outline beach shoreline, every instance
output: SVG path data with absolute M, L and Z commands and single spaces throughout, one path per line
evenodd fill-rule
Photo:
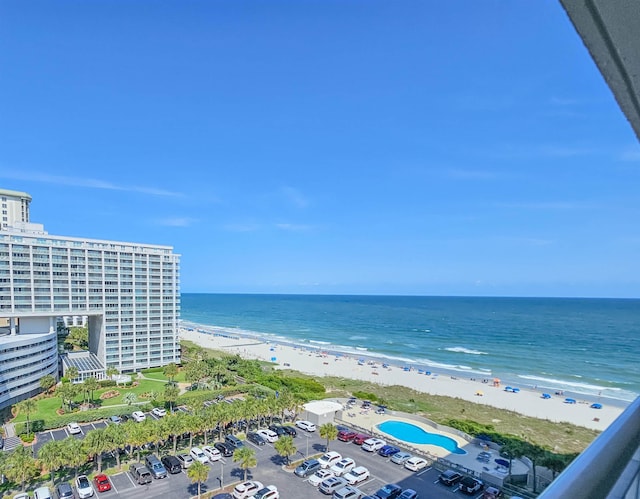
M 399 365 L 367 351 L 355 356 L 329 350 L 329 345 L 303 345 L 257 334 L 242 334 L 228 329 L 183 322 L 179 330 L 181 339 L 189 340 L 203 347 L 225 351 L 246 358 L 273 362 L 276 369 L 290 369 L 314 376 L 333 376 L 368 381 L 376 384 L 389 386 L 396 385 L 408 387 L 423 393 L 459 398 L 471 402 L 513 411 L 523 415 L 555 422 L 566 422 L 601 431 L 605 429 L 621 414 L 628 403 L 622 400 L 610 400 L 603 397 L 589 397 L 585 395 L 566 391 L 562 393 L 549 392 L 550 398 L 543 398 L 544 390 L 519 384 L 517 388 L 506 383 L 511 380 L 503 380 L 495 387 L 493 378 L 483 378 L 481 374 L 453 372 L 436 367 L 409 365 Z M 602 409 L 590 408 L 593 403 L 601 403 Z M 574 399 L 576 403 L 566 403 L 565 399 Z

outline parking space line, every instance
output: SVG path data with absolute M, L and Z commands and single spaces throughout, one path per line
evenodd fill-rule
M 112 488 L 119 496 L 119 493 L 116 487 L 115 486 L 115 482 L 114 484 L 112 480 L 110 481 L 111 483 Z
M 416 476 L 420 476 L 425 473 L 431 470 L 433 468 L 429 467 L 428 467 L 417 473 L 416 472 Z
M 130 481 L 134 487 L 134 488 L 136 487 L 136 483 L 134 482 L 132 478 L 128 472 L 125 472 L 125 473 L 127 477 Z

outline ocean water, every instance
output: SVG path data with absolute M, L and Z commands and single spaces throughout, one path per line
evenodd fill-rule
M 214 326 L 231 333 L 264 337 L 272 341 L 299 344 L 336 353 L 378 358 L 396 365 L 428 368 L 434 372 L 450 375 L 480 378 L 497 377 L 514 386 L 600 397 L 628 402 L 640 395 L 640 300 L 626 299 L 502 298 L 465 297 L 272 295 L 182 294 L 182 320 L 200 327 Z

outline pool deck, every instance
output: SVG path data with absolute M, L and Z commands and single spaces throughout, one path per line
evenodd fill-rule
M 456 434 L 448 433 L 437 429 L 425 422 L 420 422 L 420 418 L 414 416 L 409 417 L 398 411 L 388 411 L 384 414 L 376 414 L 373 409 L 367 411 L 357 407 L 342 412 L 342 420 L 368 430 L 371 435 L 384 439 L 391 436 L 377 429 L 377 425 L 387 421 L 400 421 L 417 426 L 430 433 L 446 436 L 456 441 L 459 448 L 465 450 L 467 454 L 458 454 L 452 453 L 439 446 L 427 444 L 419 444 L 407 442 L 408 446 L 420 450 L 429 455 L 442 458 L 480 473 L 489 473 L 504 478 L 506 474 L 503 468 L 498 467 L 493 459 L 500 457 L 497 451 L 493 450 L 491 462 L 482 462 L 476 459 L 479 453 L 485 449 L 464 439 Z M 522 462 L 518 460 L 512 460 L 512 474 L 524 474 L 528 473 L 528 467 Z

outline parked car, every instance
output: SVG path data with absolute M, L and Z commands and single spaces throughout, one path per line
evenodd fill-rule
M 300 477 L 305 478 L 319 470 L 321 466 L 317 459 L 311 459 L 303 461 L 294 471 L 295 474 Z
M 324 480 L 333 476 L 335 476 L 331 470 L 327 469 L 319 469 L 313 474 L 308 478 L 308 483 L 316 487 Z
M 344 442 L 348 442 L 353 440 L 358 434 L 357 432 L 349 430 L 343 430 L 338 432 L 337 439 Z
M 279 493 L 275 485 L 269 485 L 259 490 L 251 499 L 279 499 Z
M 418 494 L 415 490 L 411 489 L 405 489 L 398 497 L 398 499 L 418 499 Z
M 488 462 L 490 461 L 492 457 L 492 453 L 487 451 L 482 451 L 477 455 L 476 459 L 479 461 L 484 462 Z
M 141 411 L 134 411 L 131 416 L 132 416 L 133 420 L 137 422 L 142 422 L 146 419 L 146 415 Z
M 335 475 L 339 477 L 351 471 L 356 466 L 355 461 L 351 458 L 343 458 L 330 467 L 330 469 Z
M 182 464 L 178 458 L 174 456 L 170 455 L 166 455 L 161 458 L 162 465 L 163 464 L 167 471 L 171 474 L 175 474 L 180 473 L 182 468 Z
M 198 447 L 194 447 L 190 449 L 190 454 L 193 459 L 200 462 L 206 465 L 209 461 L 209 459 L 205 453 Z
M 451 486 L 457 483 L 462 479 L 462 475 L 458 472 L 451 470 L 447 470 L 439 475 L 439 481 L 445 485 Z
M 239 438 L 234 435 L 226 435 L 225 438 L 224 442 L 229 445 L 237 449 L 244 446 L 244 443 Z
M 176 457 L 181 464 L 182 468 L 185 469 L 189 468 L 193 463 L 194 461 L 192 457 L 188 454 L 178 454 Z
M 288 425 L 283 425 L 282 427 L 289 436 L 296 437 L 297 435 L 297 431 L 295 427 Z
M 363 445 L 364 442 L 369 439 L 372 438 L 370 435 L 358 433 L 353 439 L 352 442 L 357 445 Z
M 93 478 L 95 488 L 100 492 L 103 492 L 111 490 L 111 484 L 108 478 L 105 474 L 98 474 Z
M 378 450 L 378 455 L 385 457 L 389 457 L 401 451 L 400 450 L 399 448 L 388 444 L 383 446 Z
M 78 423 L 75 422 L 71 422 L 67 424 L 67 430 L 69 434 L 73 435 L 82 433 L 82 430 Z
M 18 493 L 18 494 L 13 496 L 13 499 L 30 499 L 30 497 L 28 493 Z
M 322 481 L 318 487 L 321 492 L 328 495 L 332 495 L 336 491 L 342 488 L 348 484 L 345 479 L 341 477 L 333 476 L 335 477 L 330 477 Z
M 166 416 L 166 409 L 157 407 L 152 409 L 152 414 L 159 418 Z
M 404 463 L 405 468 L 411 471 L 418 471 L 426 467 L 428 463 L 426 459 L 417 456 L 413 456 Z
M 396 464 L 403 464 L 413 456 L 409 453 L 404 451 L 400 451 L 392 455 L 390 461 Z
M 221 460 L 222 455 L 220 451 L 214 447 L 210 446 L 203 446 L 202 449 L 203 453 L 207 456 L 210 462 L 214 462 L 219 460 L 220 458 Z
M 464 493 L 466 493 L 470 495 L 475 494 L 481 491 L 483 487 L 483 482 L 470 476 L 466 476 L 460 480 L 459 486 L 459 490 Z
M 256 445 L 265 445 L 266 441 L 261 435 L 256 432 L 249 432 L 247 435 L 247 440 L 255 444 Z
M 402 492 L 402 488 L 396 484 L 385 484 L 382 488 L 378 489 L 374 495 L 377 499 L 396 499 Z
M 120 424 L 123 422 L 122 417 L 117 415 L 112 415 L 108 420 L 109 423 L 114 424 Z
M 52 499 L 51 493 L 48 487 L 44 486 L 38 488 L 34 490 L 34 499 Z
M 315 432 L 316 430 L 316 425 L 313 423 L 309 421 L 303 420 L 299 420 L 295 422 L 295 425 L 299 428 L 309 432 Z
M 492 486 L 489 486 L 484 492 L 482 496 L 482 499 L 498 499 L 502 497 L 502 491 Z
M 57 495 L 59 499 L 73 499 L 74 495 L 73 490 L 69 483 L 64 482 L 59 484 L 58 484 L 56 488 Z
M 272 430 L 266 429 L 261 429 L 256 432 L 263 437 L 267 442 L 272 443 L 276 442 L 278 439 L 278 435 L 274 432 Z
M 334 492 L 332 499 L 359 499 L 363 497 L 363 492 L 356 488 L 350 485 L 348 485 Z
M 80 475 L 75 481 L 76 488 L 78 495 L 79 499 L 86 499 L 94 495 L 94 490 L 87 476 L 85 475 Z
M 166 478 L 168 474 L 166 469 L 158 457 L 154 454 L 150 454 L 145 457 L 145 464 L 151 473 L 154 479 L 159 479 Z
M 214 443 L 214 448 L 218 450 L 222 455 L 224 457 L 228 457 L 232 456 L 235 450 L 235 449 L 228 444 L 221 442 L 218 442 Z
M 386 445 L 386 441 L 376 438 L 368 438 L 362 445 L 362 449 L 369 452 L 376 452 L 381 448 Z
M 356 485 L 366 480 L 370 477 L 370 472 L 366 467 L 362 466 L 357 466 L 350 471 L 344 475 L 344 477 L 350 485 Z
M 284 427 L 280 425 L 273 424 L 268 427 L 271 431 L 275 432 L 278 436 L 278 437 L 287 435 L 288 434 Z
M 327 468 L 331 466 L 342 459 L 342 455 L 337 452 L 333 451 L 329 451 L 319 458 L 318 460 L 322 468 Z
M 138 463 L 134 463 L 130 465 L 130 473 L 135 481 L 140 485 L 148 484 L 152 482 L 152 476 L 150 472 L 145 465 Z
M 259 491 L 263 488 L 263 483 L 256 481 L 247 481 L 237 485 L 234 489 L 232 494 L 234 499 L 246 499 L 250 498 L 255 495 L 255 493 Z

